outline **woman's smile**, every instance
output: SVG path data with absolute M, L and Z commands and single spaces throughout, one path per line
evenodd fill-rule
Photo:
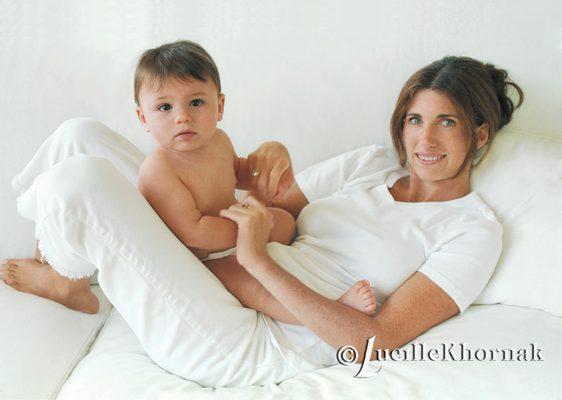
M 439 163 L 442 159 L 446 157 L 447 156 L 443 154 L 423 153 L 415 153 L 415 154 L 417 158 L 422 164 L 427 165 L 433 165 Z

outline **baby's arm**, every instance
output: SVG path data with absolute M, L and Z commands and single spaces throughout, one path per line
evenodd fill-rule
M 270 207 L 269 210 L 272 212 L 274 220 L 274 226 L 271 232 L 269 240 L 271 242 L 279 242 L 283 244 L 290 244 L 293 240 L 296 228 L 295 220 L 289 212 L 279 208 Z M 226 134 L 225 135 L 228 139 L 229 148 L 232 154 L 234 171 L 237 179 L 236 188 L 246 190 L 250 188 L 250 173 L 248 170 L 248 166 L 247 159 L 242 157 L 238 157 L 230 140 Z
M 268 210 L 273 214 L 274 225 L 270 233 L 269 242 L 278 242 L 284 244 L 289 244 L 293 241 L 295 234 L 296 229 L 296 225 L 294 217 L 287 211 L 280 208 L 269 207 Z
M 172 167 L 166 160 L 159 156 L 152 155 L 147 157 L 141 166 L 139 173 L 139 180 L 138 187 L 140 191 L 167 226 L 178 238 L 187 247 L 214 252 L 230 248 L 236 246 L 237 224 L 226 218 L 202 215 L 198 209 L 189 188 L 183 183 Z

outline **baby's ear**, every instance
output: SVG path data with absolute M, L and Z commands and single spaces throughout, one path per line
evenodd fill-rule
M 135 110 L 138 118 L 139 118 L 139 120 L 143 126 L 146 132 L 150 132 L 150 131 L 147 125 L 145 116 L 143 112 L 141 107 L 137 105 Z
M 223 116 L 224 110 L 225 99 L 225 95 L 222 93 L 220 93 L 218 99 L 218 121 L 221 121 Z

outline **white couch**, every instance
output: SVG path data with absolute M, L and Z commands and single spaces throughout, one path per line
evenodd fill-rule
M 316 0 L 285 4 L 272 1 L 220 1 L 163 3 L 149 0 L 113 4 L 90 1 L 66 3 L 53 0 L 39 3 L 3 1 L 0 17 L 0 86 L 5 94 L 0 101 L 0 152 L 1 258 L 31 256 L 34 247 L 33 226 L 18 216 L 9 182 L 53 129 L 64 120 L 76 116 L 95 116 L 147 151 L 152 144 L 135 119 L 131 90 L 135 57 L 146 48 L 182 37 L 199 41 L 213 54 L 220 69 L 227 100 L 222 128 L 229 132 L 238 152 L 244 155 L 264 140 L 279 139 L 289 146 L 297 170 L 344 151 L 374 143 L 389 146 L 388 123 L 400 86 L 416 69 L 446 54 L 463 54 L 493 62 L 507 68 L 526 93 L 526 101 L 507 130 L 499 135 L 489 158 L 474 174 L 473 186 L 496 212 L 504 227 L 504 250 L 495 274 L 475 304 L 464 313 L 432 329 L 414 341 L 435 348 L 442 343 L 465 343 L 472 348 L 527 348 L 531 342 L 542 349 L 542 361 L 452 361 L 382 362 L 382 370 L 372 378 L 354 378 L 356 367 L 335 366 L 293 378 L 275 386 L 207 389 L 164 372 L 147 357 L 132 332 L 95 286 L 102 305 L 97 315 L 78 314 L 56 303 L 16 291 L 0 282 L 0 398 L 207 398 L 443 398 L 562 398 L 562 303 L 558 294 L 562 279 L 562 133 L 559 122 L 562 100 L 562 47 L 559 18 L 562 5 L 545 0 L 532 5 L 505 1 L 456 3 L 434 0 L 421 3 L 404 0 L 389 3 L 360 1 L 349 4 Z

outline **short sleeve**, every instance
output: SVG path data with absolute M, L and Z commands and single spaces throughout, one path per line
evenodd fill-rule
M 445 243 L 437 250 L 428 257 L 426 261 L 418 271 L 424 274 L 441 288 L 455 301 L 461 313 L 467 309 L 482 291 L 492 275 L 501 254 L 503 230 L 499 222 L 483 218 L 477 222 L 471 222 L 463 227 L 463 232 L 456 233 L 452 239 Z
M 390 172 L 401 169 L 392 153 L 383 147 L 376 145 L 372 145 L 350 151 L 316 164 L 297 174 L 295 178 L 301 190 L 310 202 L 329 196 L 347 187 L 363 183 L 378 185 L 383 183 Z

